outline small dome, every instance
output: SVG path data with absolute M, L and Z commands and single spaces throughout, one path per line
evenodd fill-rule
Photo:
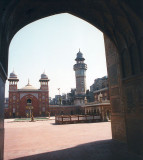
M 85 60 L 82 53 L 80 52 L 80 48 L 79 51 L 77 54 L 77 56 L 75 60 L 78 61 L 79 60 L 80 61 L 84 61 Z
M 39 90 L 31 85 L 26 85 L 26 86 L 20 89 L 21 90 Z
M 26 85 L 26 86 L 20 89 L 21 90 L 36 90 L 38 89 L 29 84 Z
M 45 71 L 42 75 L 41 73 L 41 79 L 48 79 L 48 77 L 45 73 Z
M 10 78 L 14 78 L 17 79 L 17 76 L 14 71 L 11 73 L 10 74 Z
M 37 90 L 37 88 L 33 87 L 30 83 L 28 78 L 28 84 L 24 87 L 19 90 L 28 90 L 26 91 L 30 90 L 28 91 L 33 90 Z

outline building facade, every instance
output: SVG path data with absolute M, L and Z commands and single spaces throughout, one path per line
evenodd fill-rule
M 13 71 L 11 74 L 10 72 L 10 76 L 8 80 L 9 82 L 9 100 L 8 107 L 5 111 L 5 117 L 29 117 L 31 113 L 32 115 L 36 117 L 39 116 L 43 116 L 48 115 L 49 109 L 49 91 L 48 84 L 49 80 L 46 74 L 45 73 L 41 74 L 41 77 L 39 81 L 40 83 L 40 88 L 38 89 L 32 86 L 28 79 L 28 84 L 24 87 L 20 89 L 18 89 L 17 84 L 19 80 L 17 76 Z
M 111 111 L 110 98 L 108 84 L 108 78 L 107 76 L 103 76 L 105 77 L 95 79 L 93 84 L 90 87 L 90 92 L 93 93 L 94 98 L 94 102 L 90 103 L 87 103 L 85 109 L 85 113 L 87 114 L 91 114 L 100 115 L 102 120 L 105 121 L 107 121 L 111 119 Z
M 94 82 L 90 87 L 90 91 L 92 91 L 94 95 L 94 100 L 95 102 L 102 101 L 110 100 L 109 92 L 108 83 L 108 78 L 107 76 L 103 76 L 105 77 L 95 79 Z
M 76 63 L 73 68 L 75 72 L 76 84 L 76 90 L 74 104 L 77 105 L 83 105 L 85 104 L 86 92 L 86 76 L 87 64 L 84 63 L 84 59 L 85 60 L 82 53 L 81 53 L 79 49 L 79 52 L 77 54 L 76 60 L 75 58 Z

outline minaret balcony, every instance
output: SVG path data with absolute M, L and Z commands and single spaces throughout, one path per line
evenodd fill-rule
M 87 70 L 87 64 L 83 63 L 78 63 L 74 65 L 74 70 L 82 69 Z

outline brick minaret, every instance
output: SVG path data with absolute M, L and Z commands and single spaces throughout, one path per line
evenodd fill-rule
M 41 73 L 41 77 L 39 81 L 40 81 L 40 85 L 41 95 L 42 93 L 40 100 L 41 98 L 40 102 L 40 106 L 42 114 L 43 115 L 46 113 L 47 116 L 49 111 L 50 113 L 49 108 L 49 89 L 48 84 L 49 80 L 47 74 L 46 76 L 45 71 L 42 75 Z
M 16 115 L 16 112 L 18 115 L 18 102 L 19 104 L 18 100 L 17 96 L 18 98 L 17 89 L 17 84 L 19 80 L 17 77 L 17 76 L 14 71 L 11 73 L 10 72 L 10 76 L 8 80 L 9 82 L 9 116 L 11 117 L 13 113 L 13 117 L 17 116 Z
M 10 72 L 10 76 L 8 80 L 9 82 L 9 91 L 13 91 L 17 90 L 17 83 L 19 80 L 17 77 L 17 76 L 14 71 L 11 73 Z

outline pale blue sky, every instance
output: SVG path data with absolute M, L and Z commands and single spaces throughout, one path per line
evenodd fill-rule
M 100 77 L 107 75 L 105 52 L 104 44 L 103 35 L 99 30 L 90 24 L 83 20 L 74 16 L 64 13 L 66 14 L 60 14 L 41 19 L 30 24 L 21 29 L 14 37 L 11 42 L 9 50 L 9 57 L 8 76 L 12 72 L 14 67 L 15 72 L 18 76 L 19 80 L 18 84 L 18 88 L 23 88 L 27 83 L 29 77 L 30 82 L 34 87 L 39 88 L 40 86 L 39 81 L 40 77 L 44 70 L 44 69 L 50 80 L 49 84 L 50 96 L 54 97 L 58 92 L 57 88 L 61 88 L 61 93 L 65 93 L 69 92 L 71 88 L 75 88 L 75 74 L 73 70 L 73 66 L 76 62 L 75 61 L 76 55 L 80 48 L 81 52 L 82 52 L 85 59 L 85 63 L 87 64 L 88 68 L 86 73 L 87 77 L 86 79 L 87 83 L 87 89 L 89 89 L 89 86 L 93 84 L 95 78 Z M 8 81 L 6 84 L 6 97 L 8 97 Z

